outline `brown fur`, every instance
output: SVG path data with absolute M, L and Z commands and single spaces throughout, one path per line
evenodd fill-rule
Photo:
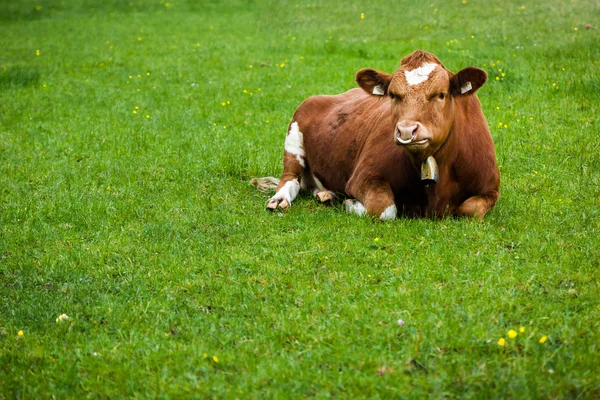
M 388 206 L 396 204 L 399 213 L 413 217 L 453 215 L 463 215 L 481 218 L 493 207 L 499 196 L 499 176 L 492 139 L 478 99 L 474 93 L 486 82 L 487 76 L 484 71 L 471 67 L 454 74 L 446 69 L 434 54 L 418 50 L 402 59 L 400 68 L 391 75 L 369 69 L 357 72 L 357 81 L 362 89 L 352 89 L 336 96 L 314 96 L 303 102 L 296 111 L 292 120 L 297 122 L 303 137 L 306 164 L 303 169 L 293 155 L 285 153 L 284 170 L 278 189 L 291 179 L 298 179 L 304 188 L 315 187 L 314 176 L 327 190 L 358 199 L 366 207 L 368 215 L 379 216 Z M 432 154 L 439 165 L 439 182 L 426 188 L 420 181 L 420 163 Z M 408 85 L 403 71 L 414 70 L 425 62 L 440 64 L 426 81 L 417 85 Z M 410 125 L 419 127 L 414 131 L 428 139 L 427 146 L 414 145 L 400 146 L 395 143 L 400 130 Z M 373 87 L 378 86 L 386 91 L 384 96 L 373 95 Z M 462 95 L 461 88 L 469 81 L 472 89 Z

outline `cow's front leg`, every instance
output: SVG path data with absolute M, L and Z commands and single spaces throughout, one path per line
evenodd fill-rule
M 497 201 L 499 197 L 499 193 L 497 191 L 493 191 L 489 193 L 484 195 L 479 195 L 473 196 L 464 201 L 457 209 L 456 212 L 457 215 L 475 217 L 482 220 L 486 213 L 494 206 Z
M 394 201 L 394 197 L 391 188 L 387 182 L 379 181 L 375 181 L 366 186 L 364 189 L 355 194 L 350 191 L 347 192 L 357 199 L 350 199 L 345 201 L 344 204 L 346 211 L 360 215 L 367 215 L 378 218 L 382 220 L 392 220 L 396 218 L 397 214 L 397 209 Z

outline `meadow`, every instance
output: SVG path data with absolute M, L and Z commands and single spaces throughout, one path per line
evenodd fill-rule
M 556 1 L 512 0 L 494 3 L 472 0 L 389 1 L 143 0 L 0 0 L 0 399 L 27 398 L 556 398 L 591 399 L 600 397 L 600 119 L 600 4 L 593 0 Z M 345 213 L 340 205 L 323 206 L 307 195 L 300 197 L 287 212 L 265 212 L 267 197 L 249 184 L 251 177 L 281 174 L 284 136 L 294 109 L 309 95 L 340 93 L 356 86 L 353 74 L 365 67 L 393 72 L 402 58 L 417 48 L 435 53 L 453 72 L 470 65 L 486 69 L 490 80 L 477 92 L 494 138 L 501 177 L 501 199 L 483 222 L 467 219 L 373 221 Z

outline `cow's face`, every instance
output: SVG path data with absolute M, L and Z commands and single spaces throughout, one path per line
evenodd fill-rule
M 436 152 L 446 140 L 454 122 L 454 102 L 457 97 L 474 94 L 488 79 L 485 71 L 471 67 L 466 68 L 455 74 L 449 72 L 434 55 L 417 50 L 402 60 L 400 68 L 391 75 L 370 69 L 360 70 L 356 77 L 358 84 L 371 95 L 387 97 L 390 104 L 391 113 L 394 126 L 390 127 L 395 143 L 402 146 L 419 159 L 423 159 Z

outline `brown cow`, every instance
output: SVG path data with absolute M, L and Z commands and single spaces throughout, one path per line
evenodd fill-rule
M 446 69 L 437 56 L 418 50 L 402 59 L 400 68 L 391 75 L 370 69 L 363 69 L 357 73 L 356 80 L 361 89 L 353 89 L 339 95 L 311 97 L 302 103 L 295 112 L 285 141 L 284 170 L 276 192 L 266 206 L 271 210 L 288 208 L 301 189 L 309 189 L 323 203 L 340 196 L 350 198 L 344 202 L 346 211 L 378 217 L 383 220 L 394 219 L 399 214 L 414 217 L 440 217 L 446 215 L 461 215 L 482 218 L 495 204 L 499 196 L 499 173 L 496 162 L 494 146 L 486 120 L 475 92 L 487 81 L 487 72 L 470 66 L 455 74 Z M 259 185 L 266 180 L 258 179 Z

